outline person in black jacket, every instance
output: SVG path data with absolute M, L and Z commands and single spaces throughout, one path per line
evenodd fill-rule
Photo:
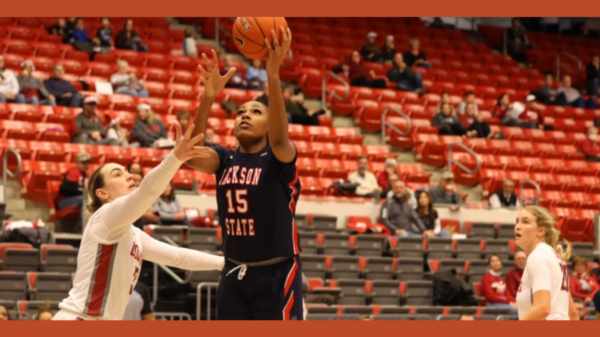
M 86 185 L 87 175 L 87 171 L 89 170 L 91 159 L 91 155 L 86 152 L 81 152 L 77 154 L 75 166 L 67 170 L 60 185 L 59 194 L 55 201 L 57 209 L 61 210 L 67 207 L 74 206 L 81 208 L 83 205 L 83 192 Z M 82 219 L 80 216 L 77 221 L 74 229 L 76 232 L 80 232 L 82 227 Z
M 589 95 L 595 96 L 599 96 L 600 84 L 600 55 L 594 54 L 591 61 L 587 66 L 586 73 L 586 89 Z
M 146 104 L 141 104 L 137 106 L 138 115 L 133 127 L 133 135 L 140 143 L 140 147 L 152 147 L 157 140 L 168 138 L 167 131 L 162 121 L 158 118 L 155 115 L 151 110 L 150 106 Z
M 394 82 L 398 84 L 397 89 L 403 91 L 408 91 L 412 92 L 423 89 L 422 81 L 422 77 L 420 73 L 415 73 L 404 61 L 403 55 L 399 53 L 396 53 L 393 60 L 393 67 L 388 70 L 387 75 L 389 81 Z
M 142 43 L 141 39 L 133 28 L 133 20 L 129 19 L 124 22 L 124 28 L 118 34 L 115 41 L 115 45 L 117 49 L 123 49 L 148 52 L 148 47 L 143 44 Z
M 417 38 L 413 38 L 409 40 L 409 50 L 403 54 L 404 60 L 408 67 L 417 66 L 419 67 L 430 68 L 431 64 L 427 60 L 426 56 L 424 52 L 420 50 L 420 42 Z
M 53 74 L 54 76 L 44 81 L 44 86 L 49 93 L 51 95 L 55 97 L 56 105 L 70 107 L 80 107 L 82 104 L 82 98 L 80 94 L 69 81 L 63 79 L 65 72 L 64 65 L 58 63 L 53 66 Z
M 394 36 L 392 35 L 388 35 L 385 39 L 385 41 L 383 47 L 382 46 L 380 57 L 382 62 L 387 63 L 392 63 L 397 52 L 395 47 L 394 40 Z

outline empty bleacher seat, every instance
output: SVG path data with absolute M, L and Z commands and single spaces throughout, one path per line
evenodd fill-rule
M 331 255 L 350 255 L 351 248 L 350 247 L 350 235 L 344 234 L 325 233 L 323 236 L 324 241 L 322 246 L 324 254 Z
M 338 320 L 338 314 L 318 314 L 308 313 L 307 316 L 307 320 L 312 321 L 319 321 L 323 320 L 327 321 L 334 320 Z
M 495 225 L 492 223 L 471 223 L 470 226 L 469 237 L 474 238 L 482 238 L 480 239 L 494 238 L 495 236 Z
M 319 252 L 319 244 L 317 238 L 318 233 L 306 232 L 299 232 L 299 236 L 301 244 L 303 254 L 308 254 L 317 255 Z
M 482 258 L 481 239 L 464 239 L 462 240 L 456 240 L 456 257 L 459 259 L 478 259 Z
M 331 278 L 336 279 L 356 279 L 360 278 L 361 274 L 360 266 L 358 257 L 342 256 L 333 256 L 331 260 L 331 271 L 330 269 Z
M 337 217 L 332 216 L 318 215 L 312 215 L 309 219 L 310 225 L 315 231 L 320 232 L 337 232 Z
M 433 286 L 431 281 L 407 281 L 401 283 L 401 293 L 403 297 L 403 300 L 406 305 L 420 305 L 429 306 L 433 305 Z
M 468 271 L 469 279 L 470 282 L 480 282 L 483 277 L 488 271 L 488 264 L 487 260 L 470 260 L 469 263 Z
M 27 297 L 27 283 L 26 274 L 22 272 L 0 271 L 0 299 L 17 301 L 18 300 L 25 300 Z
M 394 275 L 393 271 L 394 267 L 393 264 L 395 259 L 389 258 L 385 258 L 367 257 L 365 263 L 365 271 L 364 269 L 365 278 L 369 280 L 388 280 L 392 279 Z
M 403 238 L 402 237 L 397 239 L 397 246 L 396 251 L 397 249 L 398 256 L 404 257 L 419 258 L 423 258 L 423 238 L 414 237 L 416 238 L 411 237 Z
M 341 279 L 334 282 L 336 286 L 341 289 L 341 297 L 339 300 L 338 304 L 343 305 L 366 305 L 367 293 L 366 295 L 365 280 L 357 280 Z
M 150 225 L 145 227 L 146 232 L 154 238 L 161 241 L 165 241 L 165 237 L 171 240 L 178 245 L 182 245 L 184 238 L 184 234 L 187 227 L 181 226 L 160 226 Z
M 452 239 L 446 238 L 430 238 L 427 242 L 427 257 L 430 259 L 443 259 L 452 258 L 454 253 L 453 252 L 453 246 Z
M 308 277 L 313 277 L 317 278 L 326 279 L 327 272 L 326 257 L 324 256 L 311 255 L 305 254 L 301 254 L 303 273 Z
M 497 255 L 506 263 L 509 259 L 512 254 L 511 246 L 510 248 L 509 244 L 509 240 L 497 239 L 491 239 L 485 241 L 485 247 L 484 252 L 487 259 L 492 255 Z
M 515 237 L 514 230 L 515 224 L 500 224 L 498 227 L 498 238 L 501 239 L 513 239 L 513 241 Z
M 371 282 L 371 304 L 376 305 L 400 305 L 400 282 L 392 280 L 388 281 L 376 280 Z M 380 310 L 387 309 L 388 308 L 383 308 Z
M 41 271 L 54 272 L 60 272 L 73 273 L 76 269 L 78 250 L 69 245 L 42 245 L 40 254 L 41 254 L 40 265 Z
M 354 245 L 355 254 L 359 256 L 372 256 L 376 257 L 382 255 L 384 247 L 384 238 L 379 236 L 363 235 L 357 235 L 355 239 L 355 247 Z
M 33 272 L 28 273 L 29 290 L 31 295 L 31 299 L 40 301 L 44 300 L 61 301 L 67 297 L 72 285 L 72 276 L 68 273 L 63 273 L 43 272 L 41 273 Z
M 38 269 L 39 261 L 39 253 L 37 249 L 32 248 L 30 244 L 4 243 L 0 245 L 0 270 L 11 271 L 35 271 Z
M 403 281 L 416 280 L 422 280 L 424 272 L 423 269 L 423 263 L 422 259 L 414 258 L 401 258 L 403 257 L 397 259 L 396 268 L 395 273 L 396 279 Z

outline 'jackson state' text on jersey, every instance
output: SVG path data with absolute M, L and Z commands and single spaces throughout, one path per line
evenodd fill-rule
M 295 208 L 299 197 L 301 186 L 295 165 L 296 158 L 290 163 L 280 162 L 275 156 L 269 144 L 256 154 L 246 154 L 219 146 L 212 147 L 220 157 L 220 164 L 216 173 L 218 213 L 223 239 L 223 249 L 225 257 L 240 262 L 258 262 L 280 257 L 294 256 L 300 253 L 298 233 L 294 220 Z

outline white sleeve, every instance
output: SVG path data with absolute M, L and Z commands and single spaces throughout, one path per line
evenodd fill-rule
M 14 94 L 18 94 L 20 91 L 20 86 L 17 79 L 15 75 L 11 70 L 8 74 L 10 74 L 10 75 L 6 77 L 10 77 L 9 80 L 10 84 L 9 84 L 11 88 L 10 92 Z
M 172 151 L 159 165 L 151 170 L 136 190 L 127 196 L 120 197 L 113 201 L 101 207 L 93 217 L 95 221 L 90 221 L 90 231 L 98 239 L 102 241 L 114 241 L 120 238 L 134 221 L 138 220 L 144 213 L 148 211 L 155 201 L 165 189 L 183 162 L 180 162 Z
M 153 239 L 149 235 L 138 229 L 137 233 L 141 235 L 142 241 L 143 259 L 152 262 L 191 271 L 214 270 L 221 270 L 223 266 L 224 260 L 223 256 L 218 256 L 184 248 L 175 247 L 166 243 Z
M 543 257 L 543 255 L 534 253 L 529 256 L 527 260 L 528 277 L 531 283 L 532 293 L 542 290 L 551 291 L 552 279 L 551 267 L 548 260 Z
M 113 128 L 109 128 L 107 132 L 107 134 L 106 138 L 109 139 L 117 139 L 119 138 L 117 133 Z
M 435 220 L 434 225 L 434 234 L 438 234 L 441 230 L 441 221 L 439 217 Z
M 502 208 L 502 207 L 499 200 L 498 196 L 495 194 L 493 194 L 489 199 L 490 207 L 494 209 L 497 209 Z
M 518 196 L 516 202 L 515 206 L 516 208 L 520 208 L 522 207 L 520 202 L 518 198 Z

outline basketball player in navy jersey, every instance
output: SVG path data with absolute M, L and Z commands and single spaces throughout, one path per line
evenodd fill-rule
M 298 234 L 294 219 L 295 208 L 300 194 L 300 183 L 295 166 L 297 155 L 296 147 L 288 138 L 288 122 L 278 72 L 291 43 L 291 31 L 282 29 L 283 40 L 279 43 L 273 31 L 273 46 L 268 44 L 269 56 L 266 66 L 268 77 L 270 105 L 268 109 L 261 103 L 253 101 L 241 105 L 235 120 L 235 135 L 240 145 L 235 151 L 219 146 L 213 146 L 209 159 L 192 160 L 187 163 L 195 169 L 205 173 L 216 174 L 219 219 L 223 237 L 223 247 L 226 263 L 222 273 L 217 296 L 217 320 L 303 320 L 302 273 Z M 194 135 L 204 133 L 213 101 L 236 70 L 232 69 L 223 76 L 219 74 L 217 54 L 213 51 L 213 61 L 203 55 L 206 70 L 199 66 L 205 88 L 195 120 Z

